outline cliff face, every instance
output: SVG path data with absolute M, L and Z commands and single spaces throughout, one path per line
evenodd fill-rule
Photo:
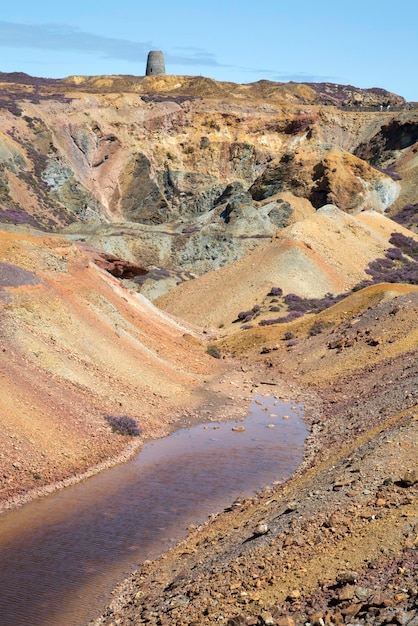
M 135 262 L 162 267 L 173 273 L 179 270 L 199 275 L 237 259 L 282 228 L 329 202 L 352 214 L 369 208 L 382 212 L 395 203 L 401 190 L 400 183 L 376 168 L 412 154 L 418 118 L 412 110 L 381 114 L 379 104 L 389 102 L 396 108 L 405 104 L 399 97 L 380 90 L 363 90 L 332 85 L 281 85 L 264 81 L 251 85 L 220 84 L 209 79 L 172 76 L 71 78 L 64 81 L 43 81 L 24 76 L 2 75 L 0 125 L 0 222 L 25 223 L 46 230 L 59 231 L 65 227 L 83 235 L 91 243 Z M 391 142 L 394 124 L 403 138 L 402 145 Z M 368 105 L 367 112 L 358 112 L 354 105 Z M 415 159 L 409 160 L 409 170 L 416 171 Z M 120 237 L 119 222 L 124 222 L 124 236 Z M 345 105 L 339 109 L 329 104 Z

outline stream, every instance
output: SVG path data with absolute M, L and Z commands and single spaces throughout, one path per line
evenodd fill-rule
M 303 420 L 303 405 L 277 399 L 273 396 L 258 395 L 254 399 L 244 420 L 220 423 L 214 422 L 182 429 L 165 438 L 145 444 L 136 457 L 128 462 L 107 470 L 80 483 L 33 502 L 0 518 L 0 623 L 5 626 L 84 626 L 103 610 L 115 585 L 133 571 L 143 560 L 155 558 L 186 537 L 188 525 L 204 523 L 210 515 L 227 507 L 237 497 L 249 497 L 267 485 L 288 479 L 302 461 L 307 430 Z

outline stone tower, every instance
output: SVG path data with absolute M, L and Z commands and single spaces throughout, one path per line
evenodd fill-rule
M 162 51 L 150 51 L 148 54 L 146 70 L 146 76 L 159 75 L 166 75 L 165 66 L 164 55 Z

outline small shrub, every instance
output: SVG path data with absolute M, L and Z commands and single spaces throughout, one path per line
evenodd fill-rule
M 235 321 L 241 321 L 248 322 L 250 321 L 260 313 L 261 307 L 258 305 L 254 305 L 252 309 L 250 310 L 244 311 L 240 311 L 237 316 L 237 320 Z
M 281 288 L 279 287 L 272 287 L 269 293 L 267 294 L 270 296 L 282 296 L 283 294 L 283 292 Z
M 400 260 L 402 257 L 402 251 L 398 248 L 391 248 L 387 250 L 385 255 L 387 259 L 396 260 Z
M 202 124 L 208 128 L 216 131 L 220 131 L 220 126 L 216 120 L 212 118 L 206 120 L 204 120 L 206 121 Z
M 310 329 L 309 334 L 311 336 L 315 336 L 322 333 L 323 332 L 323 328 L 321 323 L 319 322 L 315 322 Z
M 294 337 L 294 336 L 293 332 L 289 331 L 286 331 L 284 335 L 284 340 L 288 341 L 293 339 Z
M 401 249 L 403 253 L 408 255 L 418 261 L 418 243 L 412 237 L 408 237 L 400 233 L 395 232 L 391 235 L 390 242 L 395 246 Z
M 142 430 L 134 419 L 126 415 L 117 415 L 105 414 L 104 417 L 105 419 L 111 427 L 112 431 L 122 435 L 129 436 L 138 436 L 142 434 Z
M 354 293 L 371 285 L 372 285 L 372 282 L 373 281 L 364 279 L 364 280 L 358 283 L 352 288 L 352 292 Z
M 418 203 L 414 204 L 408 204 L 403 207 L 396 215 L 392 216 L 393 221 L 405 225 L 418 224 Z
M 222 355 L 221 356 L 221 351 L 217 347 L 212 344 L 211 344 L 207 346 L 206 353 L 214 358 L 220 359 Z
M 282 318 L 283 322 L 288 322 L 303 316 L 304 315 L 304 311 L 298 310 L 291 310 L 286 317 Z
M 296 310 L 304 312 L 308 312 L 311 308 L 311 304 L 309 300 L 301 297 L 296 294 L 291 293 L 284 296 L 284 301 L 287 306 L 289 311 L 293 311 Z
M 259 326 L 264 326 L 269 325 L 289 322 L 294 320 L 298 318 L 299 317 L 303 316 L 304 313 L 301 311 L 291 311 L 285 316 L 276 318 L 268 319 L 264 319 L 259 322 Z
M 281 323 L 281 318 L 273 318 L 271 319 L 264 319 L 259 322 L 259 326 L 263 326 L 272 325 L 276 324 Z
M 247 311 L 242 311 L 238 313 L 237 318 L 239 320 L 245 321 L 249 321 L 253 316 L 253 311 L 251 310 Z

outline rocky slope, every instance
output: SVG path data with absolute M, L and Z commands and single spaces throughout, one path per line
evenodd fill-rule
M 367 276 L 366 271 L 371 260 L 384 256 L 386 250 L 392 247 L 390 239 L 394 231 L 412 235 L 409 231 L 381 214 L 374 212 L 363 212 L 353 216 L 343 212 L 333 205 L 327 205 L 308 217 L 278 232 L 276 236 L 239 260 L 215 272 L 211 272 L 190 282 L 185 282 L 168 293 L 156 299 L 156 305 L 170 313 L 198 324 L 230 330 L 237 327 L 237 314 L 256 306 L 263 308 L 266 298 L 272 287 L 280 287 L 284 293 L 295 293 L 305 298 L 318 298 L 328 293 L 339 294 L 349 290 Z
M 153 298 L 193 275 L 200 275 L 241 257 L 275 232 L 329 202 L 352 214 L 368 208 L 384 213 L 389 207 L 400 208 L 413 197 L 413 186 L 407 182 L 414 178 L 417 162 L 415 151 L 418 123 L 415 110 L 409 110 L 401 97 L 379 90 L 362 90 L 334 85 L 275 84 L 263 81 L 249 85 L 219 83 L 202 77 L 74 77 L 61 81 L 49 81 L 25 76 L 2 74 L 0 85 L 0 222 L 26 223 L 48 230 L 67 230 L 73 237 L 154 270 L 145 287 L 145 294 Z M 403 185 L 392 174 L 400 165 Z M 380 105 L 391 104 L 394 112 L 380 111 Z
M 101 467 L 117 455 L 130 455 L 144 440 L 167 433 L 174 427 L 185 408 L 191 408 L 199 403 L 199 388 L 221 365 L 204 352 L 205 338 L 198 330 L 169 318 L 141 296 L 128 290 L 121 281 L 91 261 L 88 254 L 61 236 L 38 233 L 20 235 L 1 230 L 0 235 L 0 352 L 2 392 L 0 399 L 0 470 L 2 477 L 0 492 L 0 508 L 4 509 L 50 489 L 59 480 L 68 482 L 97 466 Z M 132 440 L 111 430 L 114 423 L 127 418 L 139 426 L 140 435 Z
M 148 562 L 115 590 L 113 600 L 95 626 L 115 624 L 224 624 L 230 626 L 259 625 L 292 626 L 334 624 L 416 624 L 418 605 L 418 497 L 417 326 L 418 288 L 385 285 L 366 289 L 320 315 L 325 328 L 319 336 L 308 333 L 312 320 L 294 322 L 291 327 L 299 342 L 290 348 L 283 339 L 285 328 L 262 328 L 223 340 L 218 346 L 247 359 L 245 369 L 257 392 L 278 393 L 291 382 L 293 394 L 305 402 L 305 418 L 311 429 L 304 464 L 294 477 L 285 484 L 270 486 L 252 498 L 238 501 L 190 534 L 184 542 L 152 563 Z

